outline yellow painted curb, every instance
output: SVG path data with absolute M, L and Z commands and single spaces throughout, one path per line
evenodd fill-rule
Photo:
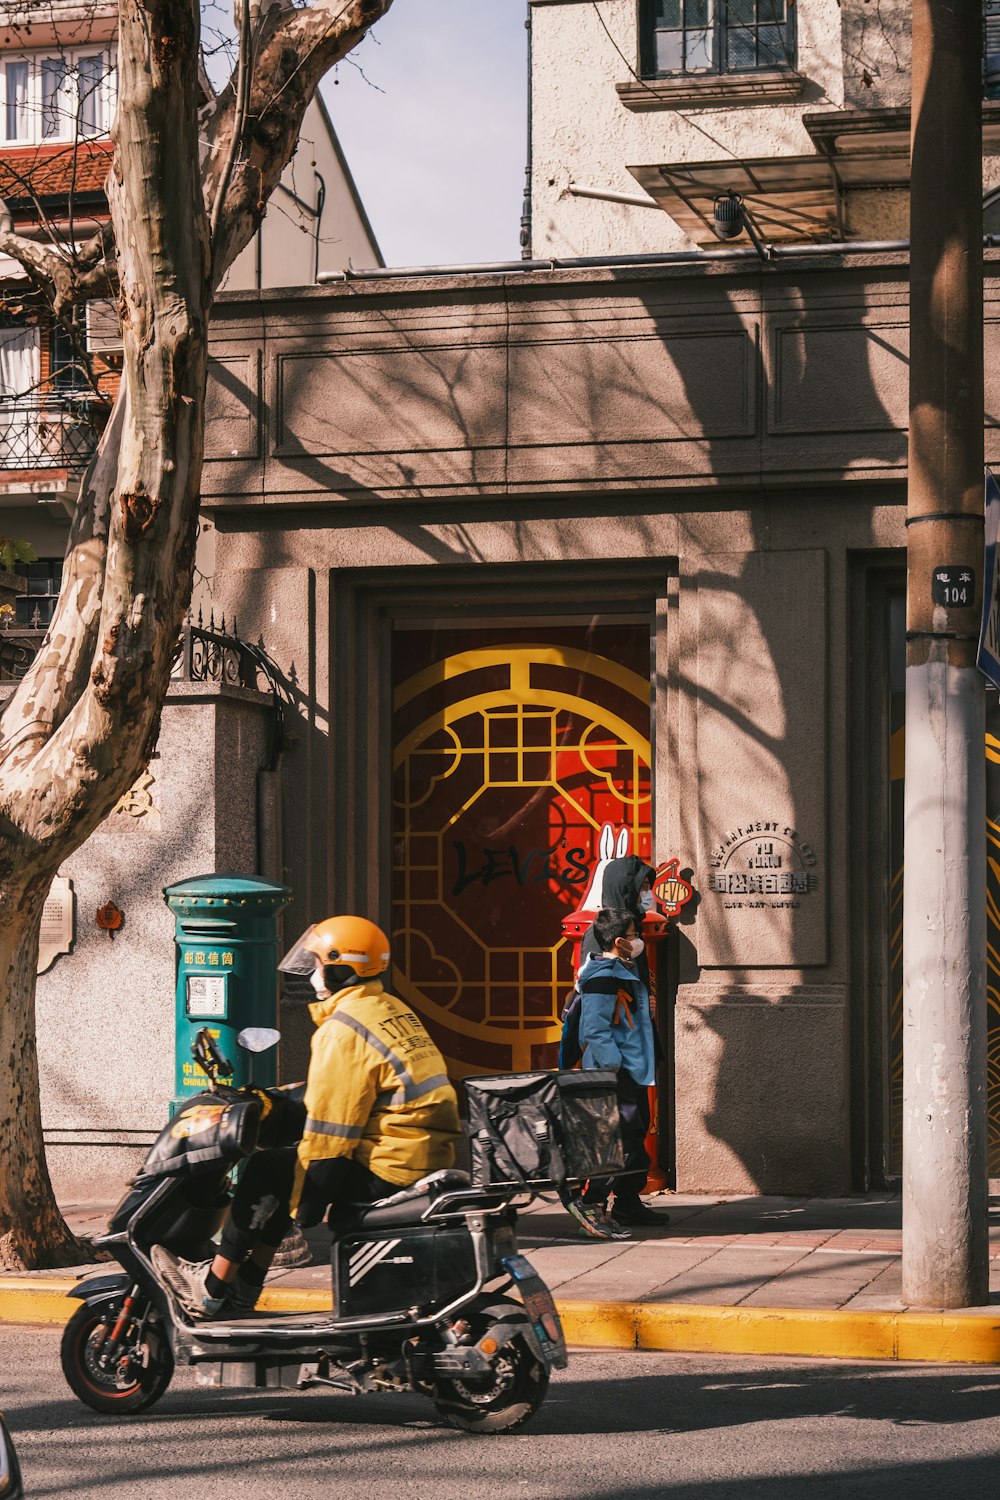
M 569 1345 L 702 1353 L 806 1356 L 822 1358 L 1000 1364 L 1000 1312 L 975 1314 L 872 1311 L 861 1312 L 791 1308 L 751 1308 L 664 1304 L 621 1304 L 557 1302 Z
M 791 1356 L 859 1360 L 904 1360 L 949 1363 L 1000 1364 L 1000 1313 L 965 1313 L 859 1312 L 790 1308 L 778 1309 L 659 1304 L 558 1301 L 557 1306 L 569 1345 L 578 1347 L 738 1355 Z M 66 1294 L 80 1284 L 75 1278 L 21 1278 L 0 1276 L 0 1323 L 63 1325 L 79 1304 Z M 265 1292 L 260 1305 L 263 1311 L 322 1312 L 332 1308 L 331 1294 L 327 1291 L 276 1287 Z
M 0 1323 L 25 1323 L 64 1324 L 79 1304 L 66 1295 L 80 1283 L 76 1278 L 54 1277 L 42 1279 L 11 1277 L 0 1277 Z

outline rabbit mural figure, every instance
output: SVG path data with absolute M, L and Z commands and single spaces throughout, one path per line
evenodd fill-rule
M 600 859 L 594 870 L 592 878 L 579 910 L 583 912 L 595 913 L 607 904 L 603 898 L 604 878 L 606 869 L 613 860 L 623 858 L 628 854 L 630 842 L 630 831 L 626 826 L 621 829 L 616 840 L 612 823 L 606 823 L 602 826 L 599 843 Z

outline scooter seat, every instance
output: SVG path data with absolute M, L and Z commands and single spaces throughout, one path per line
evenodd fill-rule
M 454 1170 L 442 1170 L 424 1178 L 397 1193 L 369 1205 L 358 1204 L 334 1205 L 327 1219 L 335 1236 L 341 1238 L 347 1233 L 362 1229 L 387 1229 L 419 1222 L 436 1199 L 445 1193 L 457 1191 L 470 1186 L 470 1179 L 466 1173 Z

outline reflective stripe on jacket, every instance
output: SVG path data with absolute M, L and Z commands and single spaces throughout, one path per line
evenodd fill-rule
M 444 1060 L 419 1018 L 406 1004 L 386 992 L 377 979 L 346 988 L 308 1007 L 318 1029 L 313 1036 L 305 1099 L 307 1118 L 298 1153 L 301 1166 L 339 1156 L 352 1156 L 379 1177 L 402 1188 L 427 1174 L 451 1166 L 460 1129 L 455 1091 L 447 1079 Z

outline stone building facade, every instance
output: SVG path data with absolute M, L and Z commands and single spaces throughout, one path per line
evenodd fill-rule
M 532 0 L 531 253 L 536 257 L 618 257 L 618 264 L 404 277 L 376 271 L 325 287 L 229 292 L 215 309 L 202 508 L 214 549 L 213 601 L 276 665 L 287 732 L 276 754 L 268 698 L 252 689 L 179 684 L 168 703 L 149 807 L 118 813 L 67 869 L 79 892 L 76 939 L 38 982 L 45 1121 L 57 1177 L 98 1182 L 136 1162 L 170 1098 L 173 997 L 171 923 L 158 895 L 163 885 L 227 866 L 288 881 L 287 936 L 336 909 L 367 912 L 394 934 L 393 986 L 428 1019 L 454 1075 L 552 1065 L 572 964 L 560 923 L 581 901 L 605 826 L 656 865 L 676 857 L 696 892 L 658 957 L 662 1163 L 681 1190 L 838 1193 L 891 1179 L 900 1170 L 900 857 L 908 311 L 906 251 L 828 243 L 905 236 L 908 192 L 906 6 L 857 0 L 780 0 L 782 56 L 755 32 L 754 67 L 717 67 L 733 38 L 672 23 L 698 13 L 680 0 Z M 690 255 L 710 243 L 712 198 L 732 188 L 766 220 L 779 257 Z M 987 253 L 987 457 L 998 457 L 997 258 Z M 283 1076 L 302 1076 L 310 1028 L 302 1010 L 283 1006 Z M 142 996 L 128 1046 L 108 1047 L 111 972 L 116 990 Z M 68 1009 L 93 1044 L 93 1076 L 58 1060 Z M 114 943 L 91 930 L 97 894 L 127 910 Z M 984 185 L 999 183 L 993 103 L 986 103 Z M 1000 1092 L 991 1099 L 991 1171 L 1000 1176 Z M 993 1072 L 1000 1078 L 1000 1024 L 990 1025 Z
M 669 1061 L 663 1091 L 665 1155 L 678 1187 L 689 1190 L 836 1193 L 882 1180 L 893 1170 L 896 1076 L 891 846 L 905 503 L 908 324 L 906 256 L 832 254 L 773 265 L 709 263 L 419 279 L 379 278 L 293 295 L 230 296 L 217 309 L 204 503 L 217 529 L 219 595 L 284 673 L 297 721 L 281 763 L 284 874 L 295 891 L 291 929 L 337 908 L 370 912 L 394 932 L 394 983 L 428 1018 L 456 1075 L 552 1063 L 559 1002 L 572 978 L 559 921 L 578 903 L 606 821 L 655 863 L 677 856 L 697 891 L 660 963 L 660 1021 Z M 995 266 L 987 283 L 987 446 L 996 446 Z M 284 1069 L 301 1069 L 306 1039 L 301 1016 L 288 1010 Z

